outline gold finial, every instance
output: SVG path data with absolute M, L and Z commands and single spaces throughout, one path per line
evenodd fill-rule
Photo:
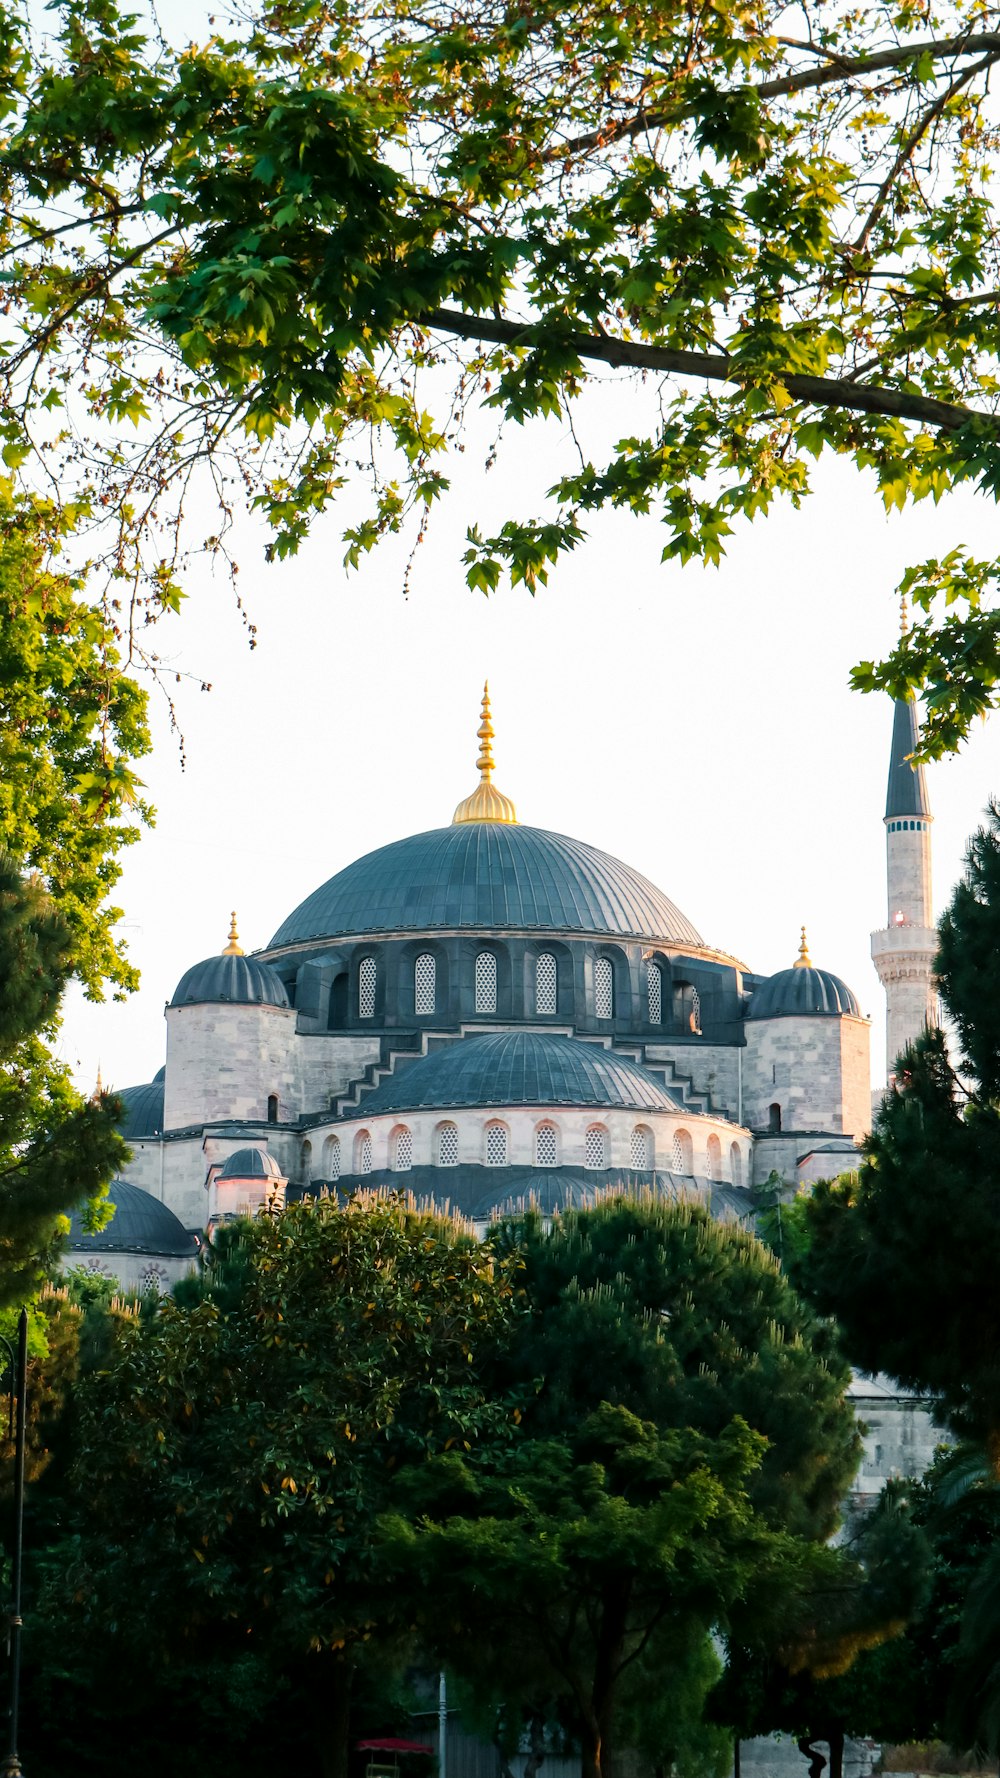
M 236 912 L 232 910 L 230 928 L 228 937 L 229 941 L 227 945 L 223 950 L 222 955 L 244 955 L 243 947 L 239 943 Z
M 480 748 L 476 764 L 481 775 L 479 784 L 475 791 L 458 804 L 453 817 L 453 825 L 477 822 L 490 822 L 516 824 L 517 820 L 515 808 L 511 800 L 496 789 L 492 782 L 494 764 L 491 744 L 494 737 L 487 680 L 484 686 L 481 713 L 481 722 L 477 732 Z
M 904 592 L 901 596 L 900 621 L 900 633 L 901 637 L 905 637 L 909 628 L 908 604 L 906 595 Z
M 101 1097 L 104 1091 L 100 1061 L 98 1063 L 94 1091 L 92 1097 L 92 1102 L 97 1102 Z
M 799 968 L 813 968 L 812 961 L 808 951 L 805 925 L 801 929 L 801 937 L 798 957 L 792 967 Z

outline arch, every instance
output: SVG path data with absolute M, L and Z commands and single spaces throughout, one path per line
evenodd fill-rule
M 323 1176 L 327 1179 L 333 1181 L 339 1180 L 341 1173 L 341 1145 L 339 1136 L 332 1134 L 325 1139 L 322 1154 Z
M 433 953 L 424 951 L 416 956 L 413 967 L 414 1001 L 414 1011 L 417 1016 L 424 1016 L 432 1014 L 436 1011 L 437 997 L 437 960 Z
M 372 1142 L 370 1131 L 363 1129 L 356 1134 L 354 1145 L 354 1170 L 357 1175 L 368 1175 L 372 1170 L 373 1163 Z
M 267 1107 L 266 1118 L 268 1123 L 273 1124 L 278 1122 L 279 1110 L 279 1098 L 277 1094 L 270 1094 L 267 1099 Z
M 497 989 L 498 981 L 496 956 L 492 951 L 484 950 L 477 954 L 475 962 L 475 1010 L 477 1014 L 495 1014 L 497 1010 Z
M 447 1120 L 438 1124 L 435 1133 L 435 1155 L 436 1165 L 444 1167 L 458 1165 L 459 1156 L 458 1127 L 453 1121 Z
M 722 1180 L 722 1155 L 720 1139 L 717 1135 L 711 1134 L 708 1139 L 707 1148 L 707 1167 L 708 1179 L 717 1182 Z
M 555 954 L 550 951 L 543 951 L 538 954 L 535 961 L 535 1014 L 541 1016 L 554 1015 L 558 1009 L 558 966 Z
M 594 961 L 594 1003 L 595 1017 L 599 1019 L 609 1019 L 614 1016 L 615 1000 L 614 967 L 609 957 L 599 956 Z
M 370 1019 L 375 1017 L 377 979 L 377 966 L 375 956 L 368 955 L 361 959 L 358 968 L 358 1019 Z
M 655 1026 L 662 1024 L 663 1018 L 664 989 L 663 972 L 658 962 L 649 957 L 645 963 L 646 977 L 646 1011 L 649 1024 Z
M 494 1119 L 486 1125 L 484 1135 L 484 1157 L 486 1166 L 506 1166 L 508 1162 L 509 1134 L 506 1124 Z
M 390 1151 L 392 1158 L 392 1169 L 396 1172 L 409 1171 L 412 1167 L 412 1132 L 408 1126 L 400 1125 L 393 1130 L 390 1143 Z
M 701 999 L 698 989 L 689 981 L 679 981 L 674 984 L 673 993 L 673 1012 L 675 1024 L 682 1030 L 701 1036 Z
M 608 1165 L 608 1133 L 604 1125 L 594 1124 L 587 1128 L 585 1136 L 584 1161 L 585 1168 L 592 1170 L 606 1169 Z
M 549 1119 L 536 1126 L 534 1137 L 534 1166 L 539 1167 L 554 1167 L 558 1166 L 559 1147 L 557 1126 Z
M 730 1171 L 731 1181 L 734 1186 L 742 1186 L 743 1177 L 742 1154 L 738 1143 L 733 1142 L 730 1147 Z
M 693 1145 L 690 1133 L 682 1128 L 674 1131 L 672 1150 L 672 1172 L 687 1177 L 693 1176 Z
M 308 1184 L 312 1176 L 312 1144 L 307 1138 L 303 1143 L 301 1157 L 301 1170 L 303 1183 Z
M 632 1132 L 630 1143 L 630 1167 L 636 1170 L 648 1171 L 654 1167 L 654 1142 L 652 1129 L 645 1125 L 636 1125 Z
M 768 1129 L 771 1134 L 780 1133 L 782 1126 L 782 1114 L 780 1102 L 772 1102 L 768 1108 Z

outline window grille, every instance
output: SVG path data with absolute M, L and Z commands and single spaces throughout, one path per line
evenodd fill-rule
M 486 1165 L 491 1166 L 505 1166 L 507 1162 L 507 1128 L 502 1124 L 494 1123 L 487 1126 L 486 1131 Z
M 557 1134 L 555 1126 L 551 1124 L 543 1124 L 538 1127 L 535 1136 L 535 1165 L 541 1167 L 555 1167 L 557 1163 Z
M 411 1170 L 412 1165 L 412 1134 L 410 1129 L 402 1126 L 397 1133 L 395 1139 L 395 1171 L 400 1172 Z
M 140 1275 L 140 1286 L 143 1291 L 155 1292 L 159 1294 L 166 1290 L 166 1273 L 163 1267 L 155 1263 L 150 1263 L 142 1271 Z
M 721 1153 L 721 1145 L 718 1137 L 713 1135 L 708 1138 L 708 1176 L 713 1181 L 720 1181 L 722 1176 Z
M 637 1127 L 633 1130 L 631 1138 L 630 1160 L 631 1168 L 639 1170 L 648 1170 L 652 1165 L 650 1133 L 641 1127 Z
M 358 1136 L 356 1146 L 356 1173 L 363 1175 L 372 1172 L 372 1143 L 370 1133 L 364 1130 Z
M 431 954 L 424 953 L 417 957 L 414 966 L 414 985 L 415 1013 L 419 1015 L 434 1013 L 436 1004 L 436 958 Z
M 366 957 L 360 962 L 358 982 L 358 1016 L 362 1019 L 374 1018 L 375 1004 L 377 973 L 376 963 L 374 957 Z
M 327 1178 L 331 1180 L 339 1180 L 341 1173 L 341 1145 L 338 1136 L 330 1136 L 324 1145 L 324 1171 Z
M 455 1123 L 443 1123 L 439 1128 L 438 1133 L 437 1155 L 438 1165 L 444 1167 L 458 1165 L 458 1130 Z
M 497 1009 L 497 964 L 495 954 L 488 952 L 482 952 L 477 955 L 475 970 L 475 1008 L 477 1013 L 495 1013 Z
M 672 1171 L 680 1175 L 691 1176 L 693 1168 L 693 1155 L 691 1139 L 687 1132 L 679 1131 L 674 1134 L 672 1156 L 673 1164 Z
M 607 1142 L 605 1130 L 599 1126 L 592 1126 L 586 1131 L 585 1144 L 585 1168 L 590 1169 L 604 1169 L 607 1165 Z
M 648 962 L 646 967 L 647 971 L 647 986 L 648 1020 L 651 1025 L 659 1025 L 662 1021 L 662 979 L 659 967 L 654 963 Z
M 536 1013 L 540 1015 L 547 1014 L 555 1014 L 557 1010 L 557 968 L 555 956 L 549 953 L 543 953 L 538 956 L 536 963 Z
M 613 1016 L 613 970 L 611 962 L 606 958 L 598 958 L 595 964 L 595 1013 L 598 1018 L 609 1018 Z
M 742 1186 L 742 1156 L 738 1144 L 733 1143 L 730 1150 L 731 1178 L 733 1185 Z
M 700 1034 L 701 1028 L 701 1008 L 699 991 L 693 987 L 691 994 L 691 1030 Z

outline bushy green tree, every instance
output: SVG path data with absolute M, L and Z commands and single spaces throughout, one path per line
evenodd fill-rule
M 603 506 L 659 516 L 666 557 L 716 562 L 735 523 L 808 494 L 813 457 L 837 451 L 870 473 L 889 509 L 969 483 L 993 497 L 1000 486 L 998 232 L 991 185 L 994 136 L 987 97 L 1000 46 L 994 18 L 974 0 L 883 8 L 835 4 L 797 28 L 777 0 L 692 12 L 667 0 L 613 10 L 602 0 L 505 10 L 480 0 L 254 6 L 201 43 L 173 50 L 110 0 L 60 0 L 44 38 L 12 7 L 0 25 L 0 185 L 5 335 L 1 432 L 6 463 L 31 480 L 40 465 L 76 515 L 114 517 L 105 555 L 150 617 L 178 603 L 176 515 L 199 459 L 209 465 L 223 498 L 207 547 L 224 550 L 232 483 L 268 518 L 278 554 L 292 550 L 362 459 L 372 463 L 373 507 L 347 534 L 349 561 L 437 502 L 470 406 L 504 427 L 553 418 L 569 452 L 540 510 L 509 514 L 491 537 L 470 526 L 464 563 L 470 585 L 490 591 L 504 574 L 535 588 Z M 861 684 L 932 687 L 923 745 L 951 745 L 995 696 L 1000 673 L 997 560 L 973 561 L 958 542 L 903 578 L 923 617 L 881 668 L 858 667 Z M 577 456 L 576 400 L 594 374 L 629 382 L 630 426 Z

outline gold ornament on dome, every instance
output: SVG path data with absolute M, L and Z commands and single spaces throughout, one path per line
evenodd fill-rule
M 245 954 L 238 937 L 236 912 L 234 910 L 231 914 L 231 923 L 228 938 L 229 942 L 223 950 L 222 955 L 237 955 L 241 956 Z
M 490 822 L 506 824 L 518 824 L 514 803 L 491 783 L 494 764 L 491 745 L 494 735 L 490 712 L 490 703 L 487 680 L 484 689 L 481 710 L 481 722 L 477 732 L 481 750 L 476 763 L 481 775 L 479 784 L 473 793 L 460 802 L 453 816 L 453 825 L 480 822 Z
M 805 926 L 802 926 L 799 953 L 793 966 L 795 968 L 813 968 L 812 961 L 808 951 Z

